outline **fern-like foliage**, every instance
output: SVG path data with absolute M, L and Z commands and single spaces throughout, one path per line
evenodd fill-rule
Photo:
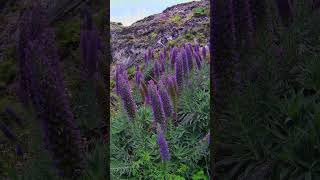
M 286 28 L 277 28 L 278 19 L 273 19 L 274 31 L 263 37 L 257 37 L 257 47 L 251 53 L 247 53 L 241 60 L 243 70 L 241 75 L 244 79 L 242 93 L 236 96 L 232 96 L 231 100 L 220 121 L 222 126 L 216 133 L 216 139 L 217 153 L 216 173 L 219 179 L 236 180 L 274 179 L 278 180 L 319 179 L 320 175 L 319 157 L 320 153 L 319 144 L 319 70 L 320 66 L 319 49 L 319 12 L 310 11 L 309 1 L 294 1 L 293 22 Z M 277 44 L 274 43 L 274 37 L 277 37 Z

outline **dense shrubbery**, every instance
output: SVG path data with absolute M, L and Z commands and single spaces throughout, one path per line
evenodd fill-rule
M 255 37 L 256 43 L 254 48 L 249 50 L 243 50 L 240 60 L 243 68 L 241 74 L 240 93 L 231 96 L 229 106 L 223 112 L 218 121 L 221 127 L 215 131 L 216 162 L 216 172 L 219 179 L 244 179 L 248 180 L 263 179 L 320 179 L 319 152 L 319 89 L 320 39 L 319 12 L 311 11 L 310 1 L 294 1 L 293 12 L 279 12 L 282 18 L 278 18 L 275 8 L 267 10 L 273 18 L 268 23 L 269 30 L 273 27 L 272 31 L 259 30 L 255 33 L 265 35 Z M 285 11 L 287 7 L 279 6 L 279 11 Z M 284 20 L 287 27 L 281 25 Z
M 86 7 L 83 11 L 81 31 L 78 35 L 80 39 L 75 35 L 73 40 L 80 42 L 80 53 L 82 66 L 75 66 L 72 72 L 67 72 L 78 78 L 72 79 L 61 71 L 61 66 L 54 30 L 50 27 L 45 9 L 36 3 L 32 8 L 28 8 L 21 13 L 21 18 L 19 22 L 19 36 L 17 48 L 17 53 L 19 85 L 9 89 L 11 93 L 5 94 L 8 98 L 1 98 L 1 116 L 0 129 L 7 139 L 2 143 L 8 146 L 8 152 L 1 152 L 1 157 L 5 154 L 7 158 L 0 162 L 0 179 L 30 179 L 34 180 L 53 179 L 106 179 L 107 173 L 108 144 L 105 142 L 103 129 L 106 122 L 105 112 L 107 105 L 100 99 L 107 99 L 103 79 L 100 72 L 103 64 L 100 58 L 101 45 L 98 33 L 91 19 L 91 14 Z M 67 34 L 75 32 L 62 32 Z
M 111 174 L 113 179 L 134 178 L 157 179 L 208 179 L 208 142 L 209 104 L 209 65 L 206 47 L 200 49 L 199 45 L 184 44 L 181 48 L 175 47 L 171 48 L 170 53 L 165 49 L 160 51 L 159 59 L 154 58 L 153 50 L 149 49 L 146 51 L 144 69 L 136 68 L 135 78 L 130 81 L 125 70 L 120 65 L 117 69 L 116 78 L 116 90 L 118 94 L 117 106 L 119 110 L 112 114 L 111 123 Z

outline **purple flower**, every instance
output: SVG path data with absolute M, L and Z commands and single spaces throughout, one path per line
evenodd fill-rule
M 158 127 L 157 130 L 157 144 L 158 142 L 160 152 L 161 158 L 163 161 L 167 161 L 171 159 L 170 154 L 167 141 L 166 141 L 164 133 L 162 129 Z
M 91 79 L 92 79 L 97 71 L 98 61 L 99 61 L 98 54 L 99 49 L 100 45 L 100 39 L 97 31 L 92 22 L 92 17 L 91 13 L 88 8 L 84 8 L 82 12 L 82 24 L 80 36 L 80 48 L 83 65 L 85 72 L 86 78 Z
M 187 76 L 189 73 L 189 64 L 187 59 L 187 55 L 185 49 L 182 48 L 180 52 L 181 52 L 182 61 L 183 65 L 183 68 L 184 76 Z
M 167 57 L 167 50 L 165 46 L 163 49 L 163 53 L 165 61 L 166 61 Z
M 166 119 L 163 107 L 163 103 L 156 86 L 153 82 L 154 81 L 149 81 L 149 86 L 148 91 L 150 94 L 150 98 L 153 112 L 154 120 L 158 123 L 162 125 L 160 126 L 164 129 L 166 129 Z
M 144 54 L 145 65 L 147 66 L 149 62 L 150 58 L 149 57 L 147 49 L 146 52 Z
M 117 65 L 116 70 L 116 72 L 115 81 L 118 82 L 118 80 L 121 74 L 122 75 L 125 71 L 122 65 Z M 120 87 L 118 85 L 120 84 L 116 83 L 116 91 L 119 95 Z
M 19 156 L 23 156 L 23 152 L 21 147 L 18 143 L 16 146 L 16 154 Z
M 178 56 L 178 57 L 175 64 L 175 75 L 177 83 L 178 89 L 180 91 L 182 90 L 183 84 L 183 74 L 184 76 L 183 67 L 183 61 L 181 56 Z
M 176 83 L 175 76 L 170 75 L 168 78 L 167 84 L 167 88 L 170 95 L 172 99 L 177 95 L 177 88 Z
M 246 26 L 246 37 L 247 45 L 245 45 L 249 48 L 251 48 L 253 41 L 253 37 L 254 27 L 253 23 L 252 8 L 250 0 L 245 0 L 244 3 L 244 7 L 245 17 L 244 15 Z
M 139 87 L 140 85 L 141 79 L 144 79 L 142 72 L 140 70 L 139 66 L 137 66 L 136 69 L 135 77 L 137 86 Z
M 192 51 L 189 46 L 186 46 L 185 52 L 186 50 L 186 56 L 188 64 L 189 71 L 190 73 L 193 68 L 193 56 Z
M 201 67 L 201 59 L 200 54 L 196 53 L 194 55 L 196 62 L 197 67 L 200 71 Z
M 149 48 L 148 50 L 148 54 L 149 60 L 152 59 L 154 59 L 154 53 L 153 49 Z
M 200 50 L 200 45 L 198 44 L 197 43 L 194 47 L 194 51 L 198 53 Z
M 17 138 L 16 137 L 12 132 L 5 124 L 1 123 L 0 124 L 0 129 L 5 136 L 10 140 L 14 142 L 16 142 Z
M 157 79 L 159 78 L 161 74 L 160 73 L 160 67 L 161 69 L 160 65 L 157 60 L 155 61 L 154 62 L 154 78 Z
M 64 84 L 63 76 L 59 68 L 59 62 L 58 51 L 54 43 L 55 38 L 53 30 L 49 26 L 46 21 L 35 21 L 38 19 L 48 19 L 41 6 L 25 12 L 22 16 L 22 20 L 27 20 L 25 25 L 20 26 L 20 39 L 22 47 L 21 48 L 21 55 L 19 61 L 24 61 L 28 64 L 20 63 L 21 73 L 32 72 L 29 74 L 23 74 L 22 76 L 28 76 L 32 75 L 29 80 L 30 84 L 25 87 L 27 92 L 29 93 L 29 98 L 33 105 L 38 119 L 41 120 L 46 148 L 51 152 L 52 159 L 57 162 L 56 166 L 61 174 L 70 178 L 79 176 L 83 168 L 83 157 L 80 138 L 80 133 L 73 116 Z M 32 39 L 25 37 L 29 33 L 21 34 L 24 32 L 31 32 L 36 27 L 42 31 L 37 31 Z
M 126 80 L 124 75 L 122 73 L 119 77 L 117 82 L 115 83 L 118 83 L 118 87 L 120 88 L 119 94 L 121 97 L 123 106 L 125 110 L 126 111 L 129 118 L 129 120 L 133 121 L 135 117 L 136 111 L 136 105 L 133 99 L 133 97 L 131 93 L 131 89 L 130 84 L 128 84 Z
M 168 93 L 165 87 L 163 82 L 161 81 L 159 81 L 159 93 L 162 101 L 163 107 L 165 114 L 165 115 L 167 118 L 171 116 L 173 112 L 173 106 L 168 94 Z

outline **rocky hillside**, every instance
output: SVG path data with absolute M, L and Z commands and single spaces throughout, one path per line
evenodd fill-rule
M 199 1 L 196 1 L 180 4 L 167 8 L 161 13 L 149 16 L 141 20 L 136 22 L 130 26 L 126 27 L 119 23 L 114 22 L 110 24 L 111 32 L 111 44 L 112 48 L 113 64 L 124 64 L 127 68 L 143 60 L 144 52 L 146 48 L 160 48 L 164 46 L 171 47 L 169 46 L 178 45 L 184 42 L 192 42 L 196 41 L 201 44 L 207 44 L 209 41 L 209 0 L 203 0 Z M 111 76 L 114 72 L 114 65 L 111 70 Z

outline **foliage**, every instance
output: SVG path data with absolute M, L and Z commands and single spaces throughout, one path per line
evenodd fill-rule
M 178 121 L 174 121 L 170 116 L 165 134 L 171 156 L 170 161 L 162 161 L 160 156 L 153 116 L 151 107 L 138 103 L 138 109 L 134 121 L 130 121 L 121 106 L 111 117 L 111 135 L 110 139 L 111 161 L 111 178 L 114 179 L 199 179 L 208 179 L 208 143 L 202 140 L 208 132 L 209 112 L 209 65 L 203 62 L 203 67 L 200 71 L 196 70 L 192 71 L 179 97 L 178 106 Z M 133 85 L 133 95 L 136 102 L 141 99 L 137 88 Z M 145 69 L 145 78 L 147 73 Z
M 181 23 L 182 17 L 178 14 L 173 15 L 175 16 L 170 17 L 170 20 L 172 23 L 179 24 Z
M 152 32 L 150 35 L 152 40 L 156 40 L 157 34 L 156 32 Z
M 222 127 L 217 134 L 216 144 L 226 148 L 223 152 L 219 152 L 219 160 L 217 164 L 217 171 L 222 179 L 278 179 L 282 180 L 289 179 L 319 179 L 320 175 L 319 157 L 320 151 L 318 147 L 319 143 L 319 64 L 319 45 L 320 41 L 319 36 L 319 16 L 316 12 L 305 16 L 294 16 L 294 22 L 286 29 L 278 30 L 279 40 L 278 48 L 282 49 L 282 55 L 270 50 L 273 44 L 268 35 L 260 38 L 258 47 L 245 57 L 243 63 L 247 70 L 242 73 L 244 79 L 242 93 L 231 98 L 230 106 L 224 113 L 221 119 Z M 258 64 L 253 71 L 249 68 L 254 60 Z
M 206 9 L 201 7 L 196 7 L 198 8 L 194 8 L 193 11 L 193 16 L 197 17 L 201 16 L 205 16 L 206 14 Z

